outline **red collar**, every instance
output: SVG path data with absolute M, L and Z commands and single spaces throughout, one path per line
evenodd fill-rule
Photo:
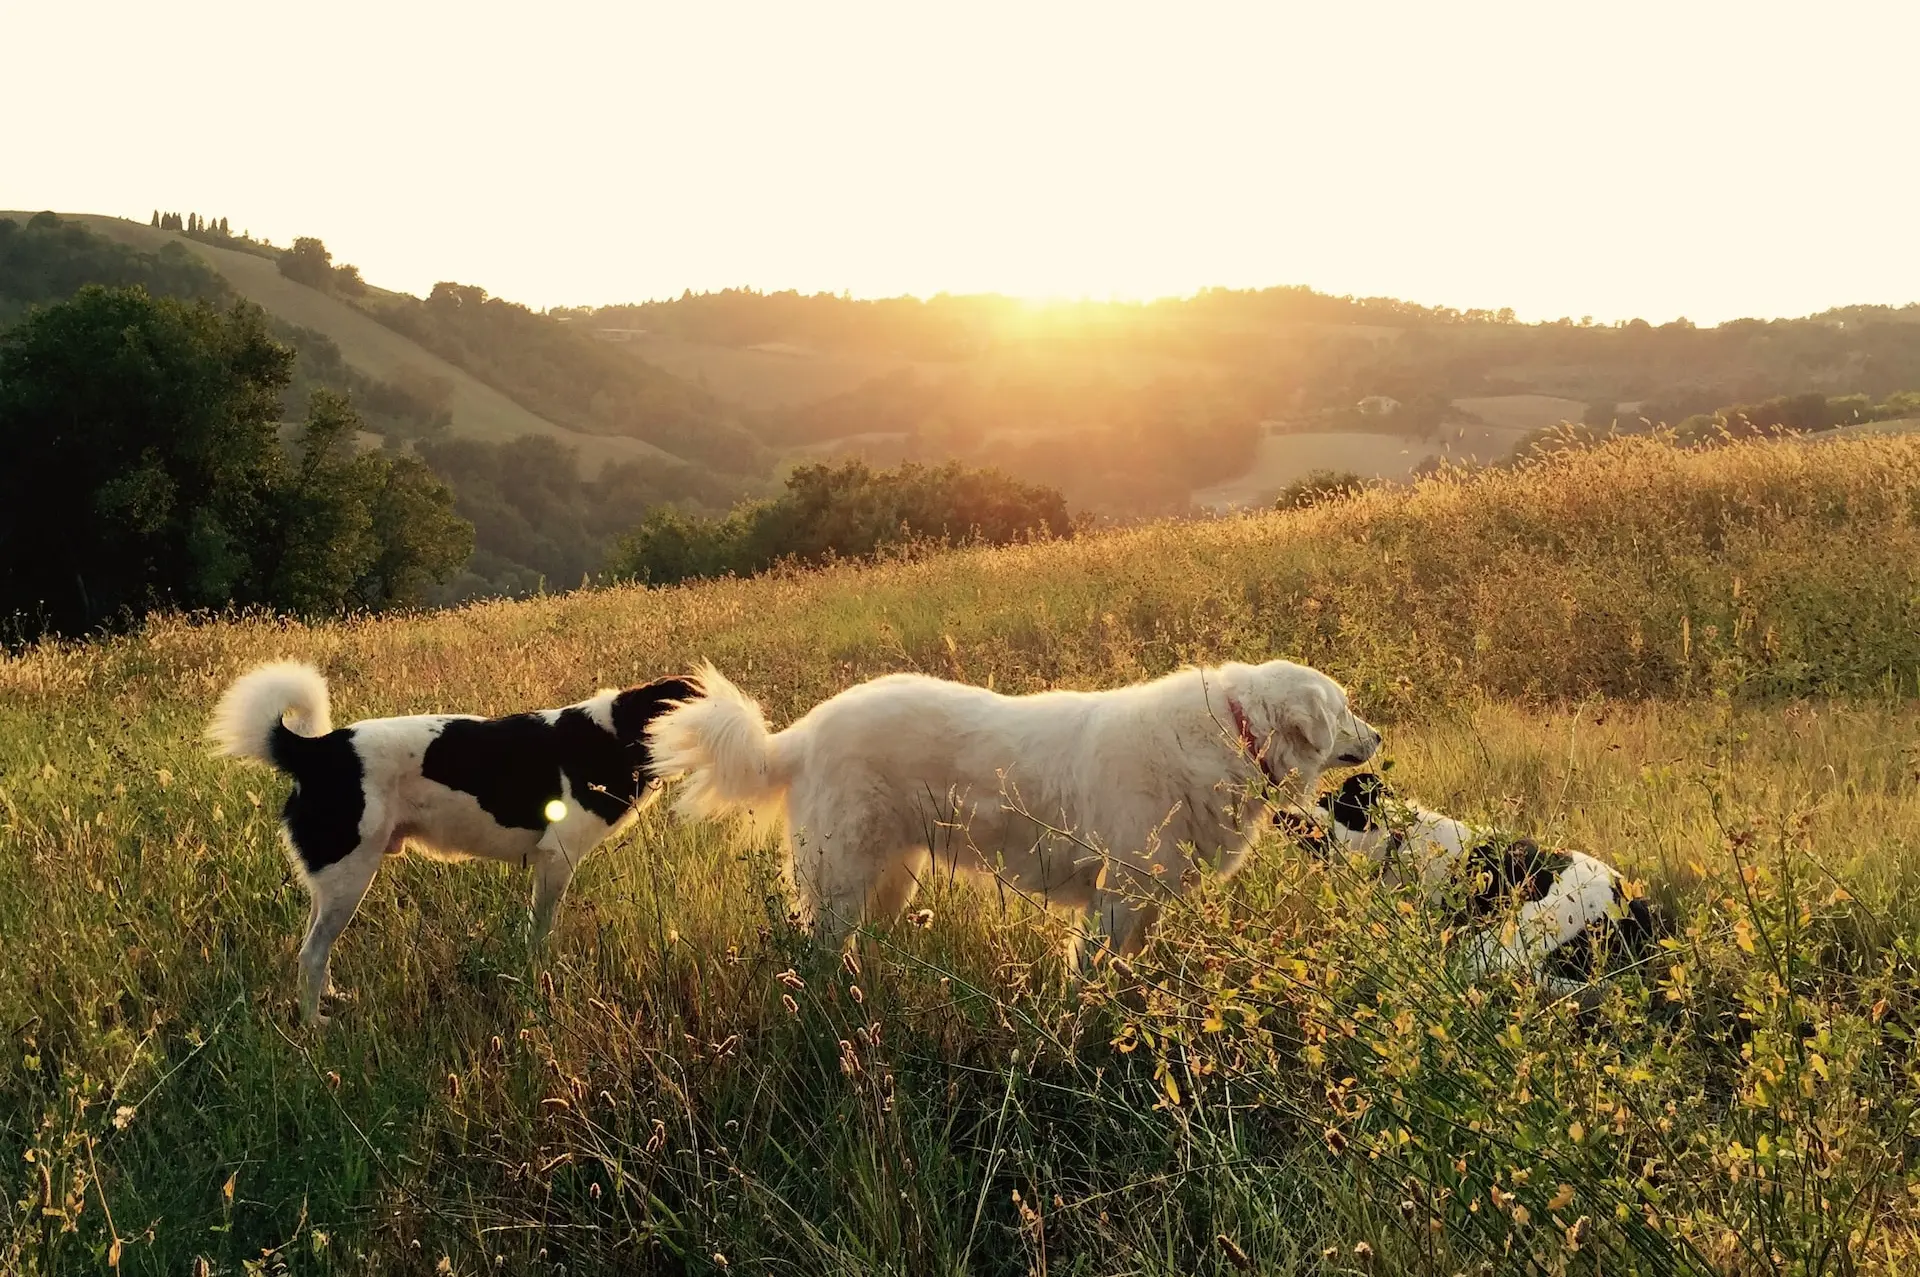
M 1238 732 L 1240 745 L 1246 754 L 1254 761 L 1268 781 L 1277 789 L 1281 787 L 1280 779 L 1276 777 L 1265 756 L 1265 746 L 1255 738 L 1246 713 L 1237 700 L 1229 696 L 1227 704 Z

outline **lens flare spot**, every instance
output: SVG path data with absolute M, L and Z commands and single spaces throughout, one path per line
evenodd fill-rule
M 568 809 L 564 800 L 556 798 L 547 803 L 544 810 L 545 819 L 550 823 L 557 823 L 565 819 Z

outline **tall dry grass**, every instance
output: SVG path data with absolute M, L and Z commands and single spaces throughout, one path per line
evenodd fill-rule
M 1886 439 L 1680 453 L 1647 440 L 1297 513 L 664 591 L 614 590 L 369 622 L 157 621 L 131 637 L 30 649 L 0 667 L 0 1098 L 0 1271 L 434 1272 L 760 1271 L 811 1272 L 1540 1271 L 1905 1272 L 1915 1263 L 1915 868 L 1920 865 L 1920 442 Z M 1067 987 L 1041 921 L 1015 903 L 935 891 L 932 924 L 874 927 L 846 967 L 787 927 L 768 848 L 653 818 L 581 874 L 546 968 L 527 959 L 521 875 L 403 860 L 390 864 L 336 952 L 336 977 L 357 996 L 324 1035 L 294 1028 L 290 972 L 305 903 L 274 840 L 280 779 L 207 760 L 197 736 L 217 690 L 250 661 L 309 656 L 332 677 L 337 716 L 550 705 L 711 657 L 784 718 L 861 677 L 909 667 L 1015 690 L 1117 684 L 1196 660 L 1293 655 L 1340 676 L 1388 732 L 1400 784 L 1433 804 L 1611 855 L 1678 919 L 1670 949 L 1585 1018 L 1522 983 L 1472 986 L 1457 974 L 1447 916 L 1275 840 L 1228 886 L 1202 880 L 1135 971 Z

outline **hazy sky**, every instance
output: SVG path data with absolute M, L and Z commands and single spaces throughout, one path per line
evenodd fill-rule
M 1011 4 L 430 3 L 0 2 L 0 75 L 9 109 L 0 137 L 0 207 L 106 212 L 200 211 L 276 240 L 314 233 L 375 283 L 419 292 L 448 277 L 536 305 L 622 301 L 737 285 L 886 295 L 954 291 L 1145 296 L 1281 282 L 1463 306 L 1515 306 L 1525 318 L 1805 314 L 1837 303 L 1920 300 L 1920 98 L 1914 82 L 1920 3 L 1615 3 Z

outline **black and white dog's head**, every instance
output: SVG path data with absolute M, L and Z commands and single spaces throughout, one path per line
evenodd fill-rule
M 1338 788 L 1321 796 L 1319 805 L 1334 825 L 1347 834 L 1362 834 L 1384 827 L 1385 821 L 1384 805 L 1395 796 L 1383 776 L 1376 772 L 1360 772 L 1348 775 Z
M 1376 860 L 1384 859 L 1394 850 L 1396 832 L 1427 814 L 1399 800 L 1381 773 L 1369 771 L 1350 774 L 1335 789 L 1321 793 L 1314 807 L 1283 810 L 1278 822 L 1296 837 L 1326 855 L 1336 851 L 1363 855 Z
M 642 764 L 647 760 L 648 748 L 646 729 L 649 723 L 673 706 L 698 698 L 701 689 L 688 678 L 670 677 L 612 693 L 609 709 L 611 730 L 621 746 Z

